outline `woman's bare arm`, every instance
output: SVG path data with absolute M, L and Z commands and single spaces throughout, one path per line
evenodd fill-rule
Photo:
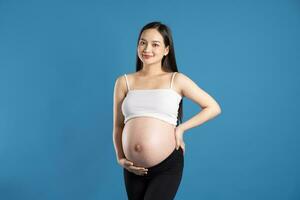
M 118 161 L 122 158 L 126 158 L 125 157 L 122 146 L 122 133 L 124 126 L 124 117 L 121 111 L 121 106 L 126 94 L 125 95 L 125 90 L 123 81 L 124 78 L 125 77 L 121 76 L 116 79 L 114 87 L 113 102 L 113 142 L 116 154 L 117 161 Z
M 206 92 L 201 88 L 187 76 L 182 73 L 178 73 L 175 77 L 176 79 L 176 83 L 184 96 L 190 99 L 194 102 L 198 104 L 202 109 L 199 113 L 195 115 L 191 118 L 178 126 L 178 128 L 180 128 L 184 131 L 185 131 L 191 128 L 198 126 L 211 119 L 215 117 L 221 113 L 221 109 L 219 105 L 213 97 L 212 97 Z

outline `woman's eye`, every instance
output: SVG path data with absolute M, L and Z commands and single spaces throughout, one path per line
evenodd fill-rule
M 154 44 L 154 46 L 160 46 L 158 44 Z

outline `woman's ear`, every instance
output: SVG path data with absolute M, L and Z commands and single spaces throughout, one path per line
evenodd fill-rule
M 164 57 L 165 56 L 169 53 L 169 47 L 168 45 L 165 49 Z

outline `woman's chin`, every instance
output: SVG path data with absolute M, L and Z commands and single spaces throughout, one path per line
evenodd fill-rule
M 155 60 L 145 59 L 147 60 L 143 59 L 142 62 L 149 65 L 150 64 L 154 64 L 158 62 L 160 61 Z

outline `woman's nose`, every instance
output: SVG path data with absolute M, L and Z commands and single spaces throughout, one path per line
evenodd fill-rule
M 151 49 L 151 45 L 146 45 L 146 46 L 144 50 L 146 51 L 150 51 Z

